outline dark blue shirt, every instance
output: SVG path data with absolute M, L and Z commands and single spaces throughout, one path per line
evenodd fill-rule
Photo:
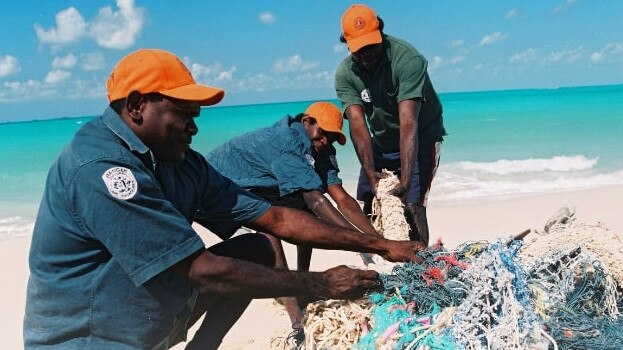
M 150 349 L 158 345 L 167 347 L 166 340 L 173 328 L 188 319 L 196 291 L 191 285 L 166 269 L 203 248 L 204 243 L 191 227 L 193 217 L 198 214 L 209 220 L 207 228 L 225 238 L 239 226 L 264 214 L 270 205 L 250 194 L 216 172 L 201 155 L 191 150 L 181 163 L 155 163 L 151 152 L 110 107 L 103 115 L 81 128 L 53 165 L 50 171 L 34 229 L 29 260 L 31 274 L 29 278 L 24 326 L 25 348 L 94 349 Z
M 293 121 L 293 117 L 287 116 L 271 126 L 256 130 L 237 137 L 221 145 L 207 154 L 208 162 L 222 174 L 244 188 L 261 188 L 278 187 L 281 196 L 301 190 L 318 190 L 324 193 L 329 185 L 343 183 L 338 176 L 339 168 L 335 157 L 336 151 L 332 144 L 320 154 L 315 154 L 310 138 L 301 123 Z

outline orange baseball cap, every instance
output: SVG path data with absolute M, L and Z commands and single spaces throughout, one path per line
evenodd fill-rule
M 343 35 L 347 42 L 347 45 L 350 52 L 355 52 L 365 46 L 373 44 L 378 44 L 382 42 L 382 36 L 379 27 L 379 21 L 375 12 L 368 6 L 361 4 L 352 4 L 345 12 L 342 17 L 342 25 Z
M 316 102 L 310 105 L 305 112 L 305 114 L 315 119 L 318 123 L 321 129 L 325 131 L 336 133 L 339 135 L 337 140 L 340 145 L 344 145 L 346 142 L 346 136 L 342 133 L 343 121 L 343 117 L 339 108 L 332 103 L 320 101 L 322 102 Z
M 133 90 L 145 94 L 155 92 L 173 98 L 188 101 L 194 101 L 204 106 L 216 104 L 221 101 L 224 96 L 224 91 L 215 87 L 197 84 L 188 69 L 177 56 L 167 51 L 155 49 L 141 49 L 129 54 L 119 61 L 112 71 L 107 81 L 107 94 L 109 102 L 127 97 Z

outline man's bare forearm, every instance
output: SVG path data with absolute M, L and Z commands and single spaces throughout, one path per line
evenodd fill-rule
M 378 274 L 373 271 L 363 271 L 340 266 L 321 272 L 304 272 L 284 270 L 279 270 L 238 259 L 215 255 L 205 250 L 188 258 L 172 267 L 173 271 L 197 287 L 200 293 L 251 298 L 270 298 L 299 295 L 314 295 L 333 298 L 346 298 L 359 296 L 366 290 L 378 284 Z
M 362 106 L 356 105 L 352 105 L 346 111 L 349 121 L 349 127 L 351 139 L 357 155 L 364 172 L 371 184 L 375 184 L 374 171 L 375 171 L 372 147 L 372 140 L 367 126 L 365 121 L 365 117 Z
M 400 138 L 401 177 L 400 181 L 403 186 L 405 191 L 408 191 L 411 179 L 411 174 L 414 168 L 417 157 L 418 147 L 418 137 L 417 133 L 418 127 L 418 117 L 421 103 L 417 100 L 406 100 L 400 102 L 399 106 Z
M 301 211 L 293 209 L 273 206 L 261 217 L 248 226 L 259 231 L 271 233 L 277 237 L 291 243 L 307 245 L 317 248 L 332 250 L 343 250 L 373 253 L 381 255 L 387 255 L 392 242 L 379 236 L 364 234 L 354 229 L 349 229 L 323 223 L 313 216 Z M 279 224 L 272 224 L 274 222 Z

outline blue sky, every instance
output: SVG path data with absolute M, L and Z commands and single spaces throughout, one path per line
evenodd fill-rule
M 271 1 L 168 1 L 114 0 L 66 1 L 21 0 L 5 2 L 0 13 L 0 122 L 99 114 L 107 104 L 104 86 L 107 77 L 115 63 L 126 54 L 139 48 L 162 48 L 172 51 L 185 61 L 198 81 L 224 88 L 227 93 L 222 105 L 280 102 L 334 98 L 333 75 L 338 63 L 349 53 L 339 41 L 341 15 L 352 1 L 289 0 Z M 462 1 L 384 0 L 367 2 L 385 22 L 385 32 L 406 39 L 428 58 L 430 75 L 438 92 L 450 92 L 613 84 L 623 83 L 623 0 Z

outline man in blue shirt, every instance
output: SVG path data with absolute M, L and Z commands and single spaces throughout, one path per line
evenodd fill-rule
M 414 260 L 417 246 L 325 225 L 309 215 L 295 210 L 273 207 L 221 176 L 196 152 L 190 149 L 192 138 L 198 131 L 194 119 L 200 112 L 200 107 L 218 103 L 225 93 L 219 89 L 197 84 L 188 70 L 174 54 L 160 50 L 138 50 L 123 58 L 114 69 L 106 83 L 110 105 L 103 115 L 82 127 L 51 167 L 33 232 L 29 261 L 30 270 L 24 324 L 25 349 L 166 349 L 185 339 L 187 329 L 204 313 L 204 322 L 187 348 L 215 349 L 253 297 L 259 298 L 309 294 L 335 298 L 356 297 L 377 283 L 377 273 L 339 266 L 320 273 L 274 270 L 274 253 L 268 240 L 258 233 L 231 238 L 232 232 L 242 224 L 288 241 L 333 249 L 344 249 L 377 253 L 392 261 Z M 190 225 L 195 218 L 225 240 L 207 249 Z
M 364 233 L 378 234 L 364 214 L 358 202 L 345 191 L 338 175 L 339 170 L 334 142 L 344 145 L 347 137 L 342 133 L 343 119 L 340 109 L 332 103 L 322 101 L 311 104 L 304 113 L 299 114 L 294 117 L 286 116 L 273 125 L 244 134 L 222 144 L 207 154 L 208 162 L 220 173 L 233 181 L 240 186 L 268 201 L 273 205 L 294 208 L 306 211 L 333 225 L 350 228 L 356 228 Z M 300 333 L 302 314 L 298 304 L 294 298 L 284 298 L 280 300 L 289 314 L 294 329 Z M 297 245 L 297 267 L 299 271 L 309 271 L 312 249 L 307 245 Z M 277 254 L 277 268 L 288 268 L 280 240 L 269 235 Z M 323 194 L 327 192 L 337 205 L 338 211 Z

